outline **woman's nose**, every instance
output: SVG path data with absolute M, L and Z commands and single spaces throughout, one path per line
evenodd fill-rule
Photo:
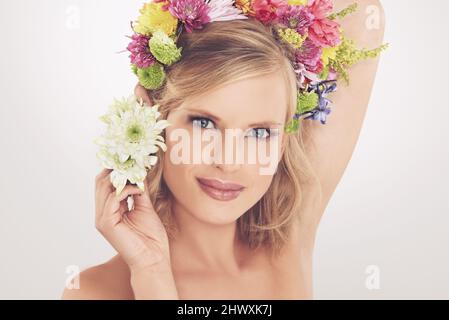
M 243 141 L 240 141 L 241 137 L 239 136 L 232 138 L 228 137 L 227 139 L 223 136 L 221 148 L 216 148 L 214 153 L 213 160 L 213 165 L 218 168 L 224 172 L 234 172 L 240 169 L 244 163 L 244 156 L 245 154 Z
M 232 173 L 237 171 L 240 170 L 241 166 L 241 164 L 214 164 L 214 166 L 224 172 L 228 173 Z

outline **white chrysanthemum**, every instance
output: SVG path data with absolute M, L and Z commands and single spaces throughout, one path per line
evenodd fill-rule
M 225 21 L 243 19 L 248 19 L 248 17 L 244 15 L 242 11 L 234 6 L 234 0 L 209 0 L 205 3 L 207 3 L 210 9 L 208 15 L 210 18 L 210 22 L 219 21 Z
M 117 100 L 111 105 L 107 114 L 100 118 L 108 125 L 105 134 L 95 141 L 100 146 L 100 150 L 97 155 L 102 164 L 105 168 L 112 169 L 111 177 L 111 181 L 116 189 L 118 194 L 122 191 L 128 181 L 139 186 L 143 191 L 144 187 L 143 181 L 146 176 L 146 170 L 152 168 L 157 162 L 157 157 L 153 155 L 157 152 L 159 148 L 166 152 L 166 146 L 164 142 L 164 138 L 159 134 L 170 124 L 165 120 L 157 120 L 160 116 L 157 105 L 151 107 L 145 106 L 141 100 L 138 102 L 134 95 L 121 100 Z

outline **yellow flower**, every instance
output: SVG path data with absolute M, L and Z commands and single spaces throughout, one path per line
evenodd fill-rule
M 288 4 L 294 6 L 300 6 L 298 5 L 306 6 L 308 2 L 308 0 L 288 0 Z
M 329 63 L 329 59 L 335 59 L 337 52 L 337 51 L 339 47 L 337 46 L 335 47 L 329 47 L 323 48 L 322 59 L 321 57 L 324 67 L 326 67 Z
M 296 30 L 290 28 L 286 28 L 284 29 L 279 29 L 278 31 L 278 35 L 285 41 L 294 47 L 294 48 L 299 49 L 302 45 L 307 37 L 305 34 L 305 36 L 301 36 Z
M 163 3 L 155 3 L 146 3 L 140 11 L 141 15 L 138 19 L 137 23 L 134 28 L 137 33 L 149 36 L 153 33 L 159 30 L 165 33 L 170 37 L 176 30 L 178 20 L 169 13 L 171 12 L 162 10 Z

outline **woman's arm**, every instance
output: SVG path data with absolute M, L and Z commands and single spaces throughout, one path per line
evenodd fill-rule
M 317 121 L 303 121 L 307 133 L 305 138 L 306 152 L 322 185 L 323 198 L 318 206 L 306 213 L 306 219 L 309 230 L 317 227 L 324 211 L 346 168 L 356 146 L 368 105 L 378 66 L 378 59 L 368 59 L 357 64 L 349 70 L 350 85 L 346 85 L 343 80 L 339 82 L 338 91 L 329 96 L 332 101 L 332 112 L 327 119 L 327 123 L 323 125 Z M 347 37 L 356 41 L 358 47 L 372 49 L 381 45 L 383 40 L 385 19 L 383 9 L 379 0 L 335 0 L 335 11 L 338 11 L 355 2 L 358 2 L 358 10 L 340 21 Z

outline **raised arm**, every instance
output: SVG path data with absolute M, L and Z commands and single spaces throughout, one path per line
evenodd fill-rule
M 350 84 L 346 85 L 344 81 L 340 81 L 337 92 L 332 93 L 329 97 L 332 102 L 332 112 L 329 116 L 325 125 L 318 122 L 308 120 L 304 121 L 304 127 L 307 133 L 305 138 L 306 152 L 317 174 L 322 185 L 322 201 L 312 210 L 305 212 L 305 219 L 307 226 L 313 230 L 317 227 L 327 205 L 346 168 L 355 148 L 365 116 L 372 90 L 378 65 L 378 58 L 363 61 L 352 67 L 349 71 Z M 359 48 L 374 49 L 382 44 L 384 32 L 385 17 L 380 1 L 376 0 L 335 0 L 335 12 L 355 2 L 358 2 L 358 10 L 343 19 L 341 23 L 347 37 L 356 41 Z

